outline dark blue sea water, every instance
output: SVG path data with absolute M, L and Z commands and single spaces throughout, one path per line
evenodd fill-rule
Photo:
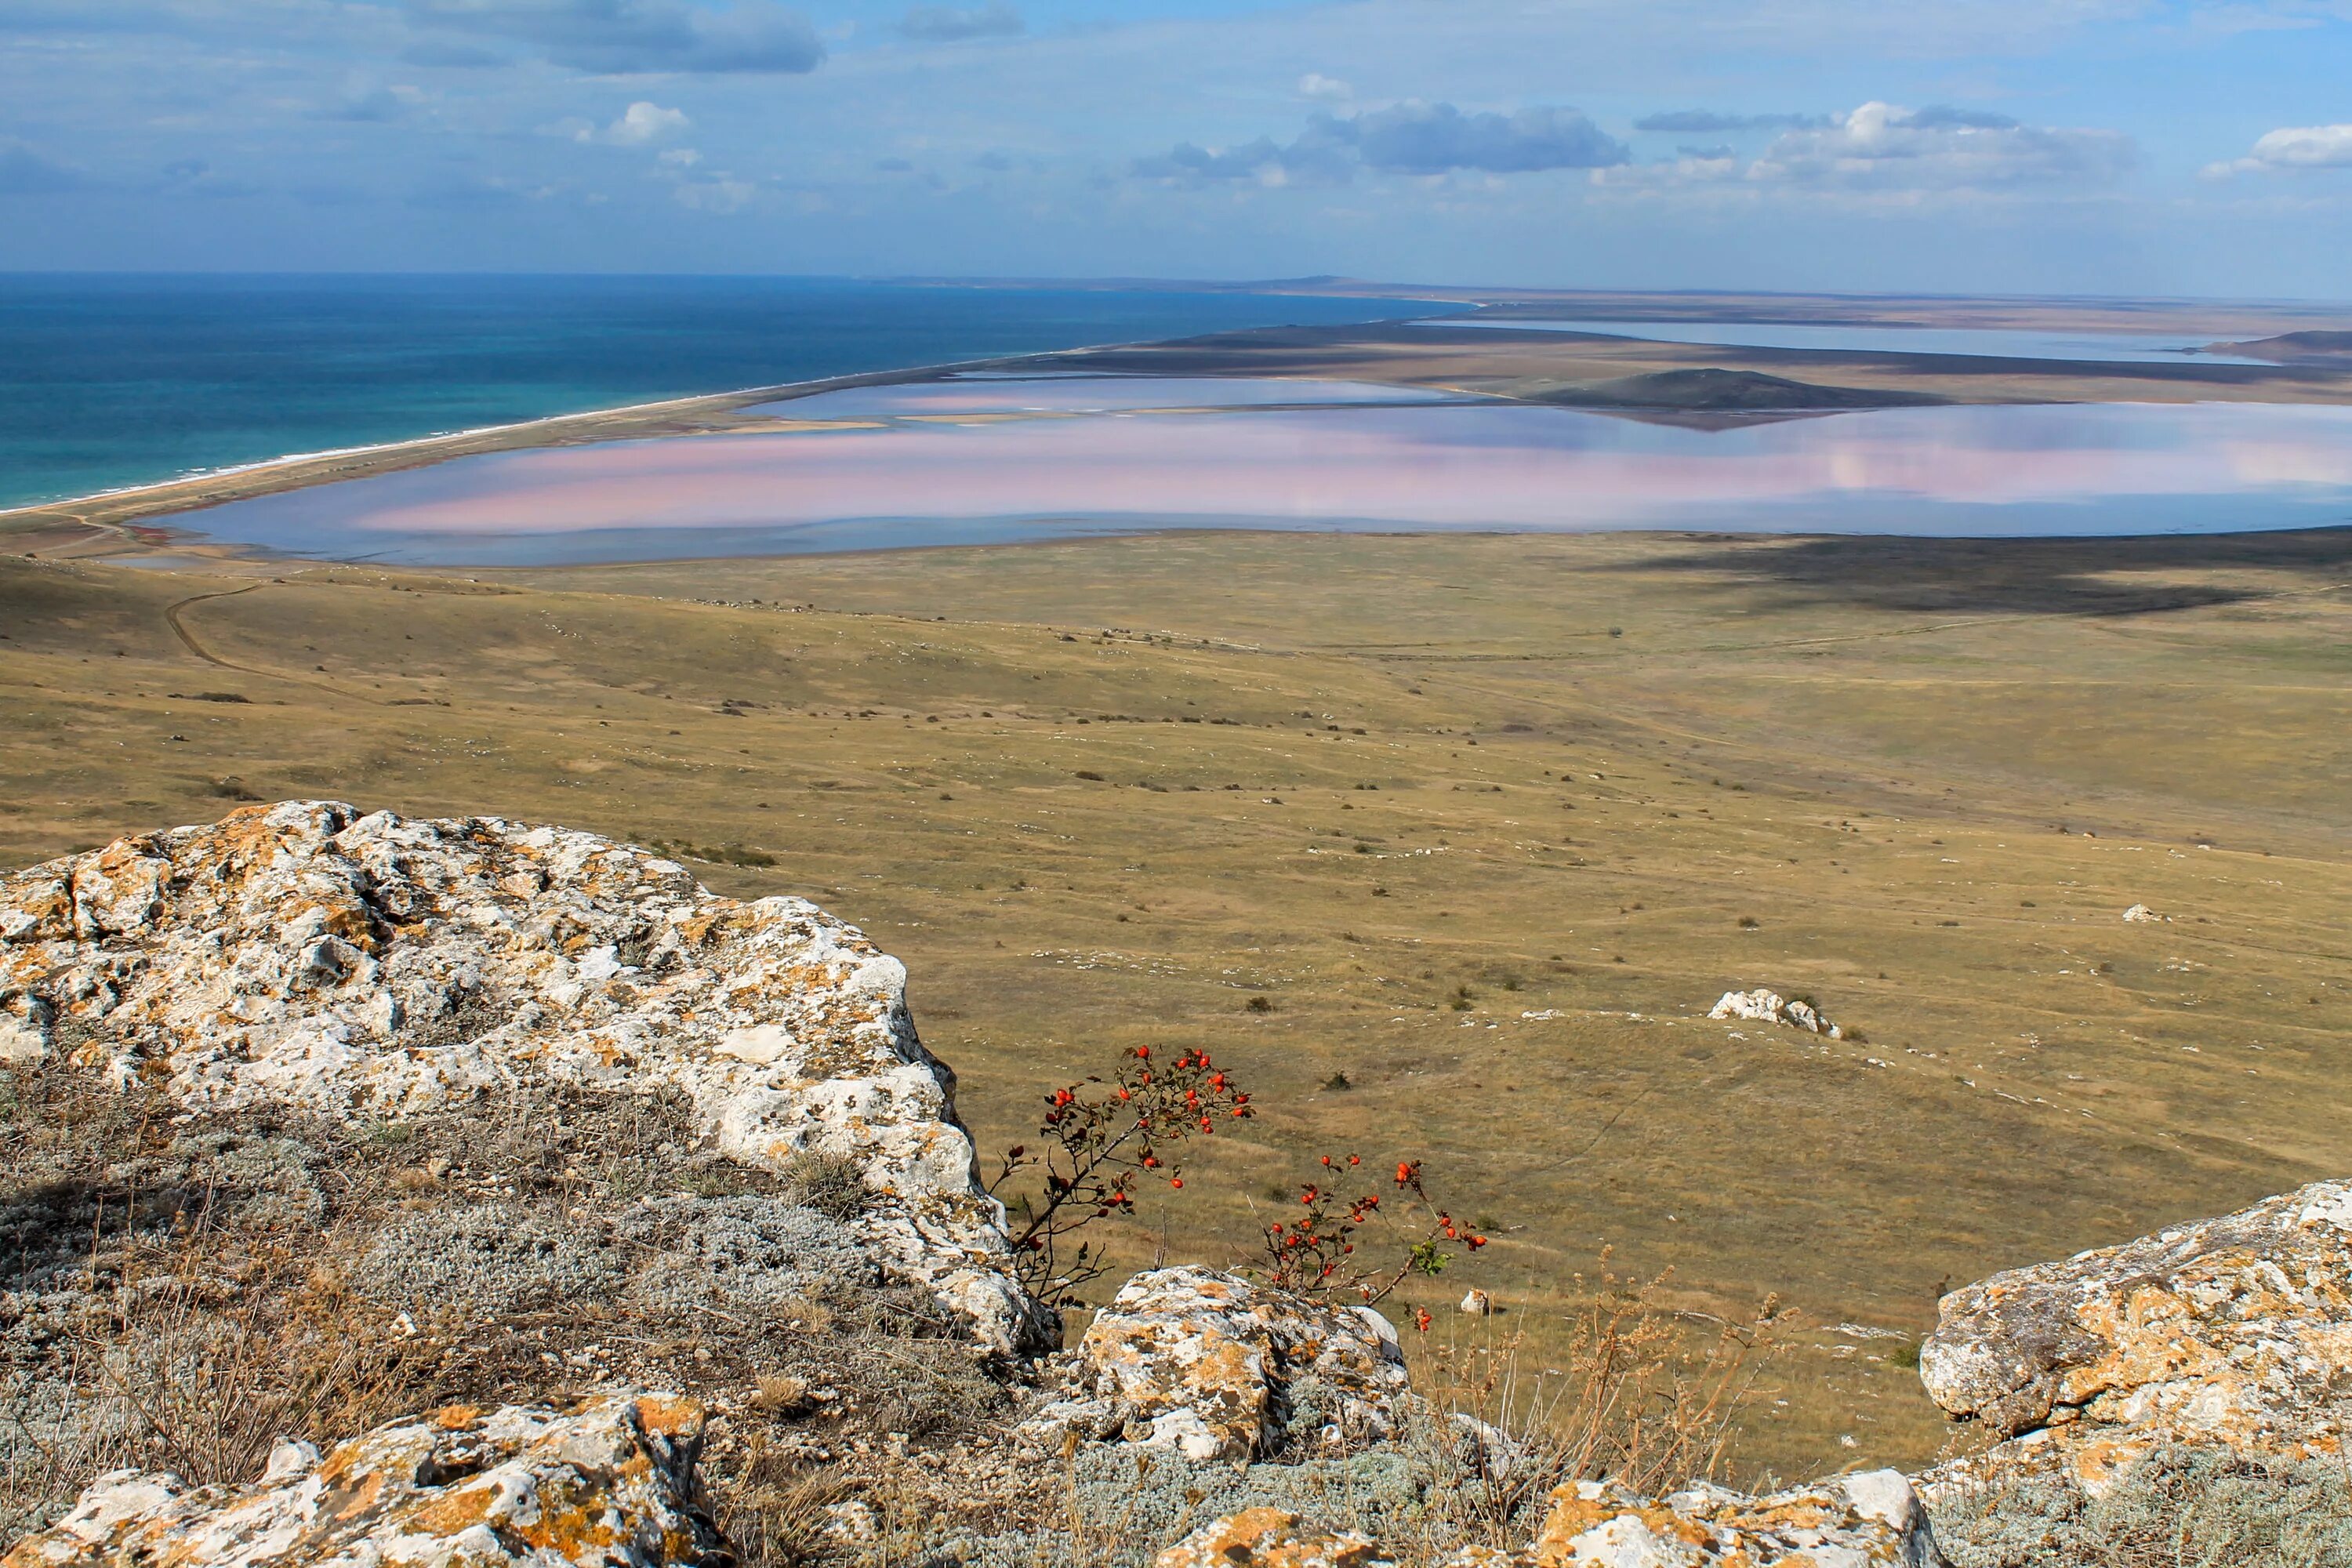
M 1347 322 L 1434 312 L 1409 302 L 1216 293 L 914 286 L 834 279 L 653 277 L 454 276 L 66 276 L 0 275 L 0 507 L 61 498 L 279 457 L 669 397 L 968 359 L 1274 325 Z

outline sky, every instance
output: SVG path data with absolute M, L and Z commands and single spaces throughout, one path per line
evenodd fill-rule
M 1268 279 L 1331 274 L 1409 283 L 2352 299 L 2352 0 L 0 0 L 0 269 L 719 272 L 880 276 Z

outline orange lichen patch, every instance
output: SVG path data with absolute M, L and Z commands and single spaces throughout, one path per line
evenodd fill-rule
M 460 1489 L 437 1495 L 399 1512 L 397 1521 L 409 1532 L 441 1537 L 453 1536 L 490 1519 L 493 1508 L 502 1498 L 497 1487 L 476 1480 Z
M 1575 1548 L 1576 1539 L 1612 1521 L 1626 1517 L 1637 1520 L 1655 1537 L 1703 1548 L 1712 1542 L 1712 1532 L 1658 1502 L 1637 1502 L 1608 1493 L 1587 1499 L 1572 1483 L 1551 1493 L 1553 1506 L 1530 1552 L 1538 1568 L 1560 1568 L 1582 1560 Z
M 370 1470 L 360 1468 L 362 1459 L 358 1456 L 348 1457 L 341 1473 L 331 1479 L 323 1469 L 320 1478 L 323 1487 L 320 1511 L 322 1516 L 342 1523 L 371 1514 L 384 1500 L 387 1489 L 396 1487 L 395 1479 L 380 1469 Z
M 433 1425 L 446 1432 L 470 1429 L 479 1423 L 482 1414 L 479 1408 L 469 1405 L 453 1405 L 442 1407 L 433 1413 L 430 1418 Z
M 640 1426 L 646 1433 L 690 1442 L 700 1440 L 708 1418 L 706 1409 L 697 1401 L 671 1396 L 656 1394 L 640 1397 L 635 1403 L 635 1407 Z
M 1156 1568 L 1366 1568 L 1381 1560 L 1370 1539 L 1351 1533 L 1328 1531 L 1307 1525 L 1299 1515 L 1273 1508 L 1255 1508 L 1213 1521 L 1160 1554 Z

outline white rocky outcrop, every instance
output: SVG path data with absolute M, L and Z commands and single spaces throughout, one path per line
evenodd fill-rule
M 2137 1461 L 2166 1447 L 2220 1447 L 2250 1456 L 2298 1458 L 2336 1458 L 2352 1449 L 2352 1182 L 2322 1182 L 2222 1217 L 2170 1228 L 2129 1243 L 1992 1277 L 1944 1297 L 1937 1327 L 1923 1343 L 1919 1372 L 1929 1394 L 1948 1415 L 1981 1424 L 2002 1441 L 1986 1453 L 1930 1474 L 1930 1489 L 2029 1471 L 2058 1472 L 2096 1496 Z
M 280 1443 L 260 1481 L 240 1488 L 190 1488 L 170 1474 L 119 1470 L 98 1479 L 60 1523 L 14 1546 L 0 1568 L 355 1568 L 363 1563 L 442 1568 L 717 1568 L 735 1561 L 697 1504 L 694 1473 L 705 1421 L 700 1406 L 668 1395 L 628 1393 L 604 1396 L 568 1411 L 509 1405 L 488 1414 L 457 1406 L 387 1426 L 340 1445 L 322 1458 L 306 1444 Z
M 1409 1384 L 1393 1327 L 1370 1307 L 1331 1307 L 1209 1268 L 1184 1267 L 1147 1271 L 1131 1279 L 1091 1323 L 1078 1349 L 1065 1360 L 1060 1394 L 1023 1424 L 1025 1436 L 1049 1444 L 1068 1433 L 1172 1447 L 1195 1460 L 1245 1459 L 1265 1453 L 1280 1438 L 1306 1436 L 1322 1443 L 1392 1434 Z
M 1660 1498 L 1641 1497 L 1611 1481 L 1576 1480 L 1553 1490 L 1539 1533 L 1523 1549 L 1467 1545 L 1442 1562 L 1442 1568 L 1945 1568 L 1928 1518 L 1907 1480 L 1897 1471 L 1855 1473 L 1763 1496 L 1753 1496 L 1703 1483 Z M 1391 1555 L 1362 1534 L 1328 1530 L 1292 1512 L 1261 1507 L 1212 1521 L 1160 1555 L 1155 1568 L 1380 1568 Z
M 2169 923 L 2171 916 L 2157 911 L 2144 903 L 2136 903 L 2125 910 L 2121 918 L 2126 923 Z
M 805 1152 L 856 1162 L 868 1193 L 856 1229 L 882 1263 L 970 1316 L 983 1339 L 1006 1351 L 1035 1349 L 1051 1339 L 1053 1321 L 1013 1280 L 1001 1207 L 978 1186 L 973 1147 L 952 1106 L 952 1075 L 921 1047 L 905 1004 L 905 968 L 850 927 L 798 898 L 740 901 L 709 894 L 677 863 L 588 833 L 490 819 L 411 820 L 323 801 L 241 810 L 219 824 L 153 833 L 0 878 L 0 1058 L 26 1063 L 57 1056 L 118 1083 L 152 1082 L 191 1110 L 222 1110 L 276 1100 L 335 1117 L 391 1119 L 536 1082 L 616 1093 L 683 1092 L 721 1153 L 779 1173 Z
M 1830 1023 L 1811 1004 L 1801 999 L 1787 999 L 1768 989 L 1760 988 L 1746 992 L 1726 992 L 1708 1014 L 1710 1020 L 1748 1020 L 1788 1026 L 1841 1040 L 1844 1033 L 1839 1026 Z
M 1756 1497 L 1702 1483 L 1656 1500 L 1641 1498 L 1611 1482 L 1576 1480 L 1552 1493 L 1550 1512 L 1527 1557 L 1536 1568 L 1739 1568 L 1764 1563 L 1844 1568 L 1942 1568 L 1944 1562 L 1926 1513 L 1907 1479 L 1893 1469 L 1844 1475 L 1800 1488 Z

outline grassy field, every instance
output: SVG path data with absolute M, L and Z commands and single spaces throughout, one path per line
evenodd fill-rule
M 1906 1361 L 1942 1286 L 2217 1212 L 2344 1167 L 2352 1109 L 2340 1089 L 2352 1012 L 2352 531 L 2288 536 L 2054 544 L 1696 538 L 1175 535 L 987 550 L 446 575 L 226 564 L 173 571 L 0 558 L 1 859 L 16 865 L 261 798 L 324 795 L 404 811 L 550 818 L 674 847 L 717 889 L 811 896 L 907 959 L 924 1038 L 955 1067 L 984 1150 L 1028 1132 L 1038 1094 L 1139 1041 L 1206 1045 L 1255 1088 L 1264 1110 L 1123 1238 L 1124 1254 L 1234 1258 L 1323 1151 L 1427 1158 L 1432 1184 L 1498 1241 L 1428 1303 L 1489 1286 L 1540 1363 L 1580 1273 L 1670 1269 L 1676 1306 L 1734 1317 L 1775 1292 L 1805 1317 L 1745 1453 L 1782 1474 L 1927 1458 L 1945 1438 Z M 1704 1016 L 1720 992 L 1757 985 L 1811 995 L 1857 1036 L 1842 1042 Z M 2125 924 L 2134 902 L 2172 918 Z

